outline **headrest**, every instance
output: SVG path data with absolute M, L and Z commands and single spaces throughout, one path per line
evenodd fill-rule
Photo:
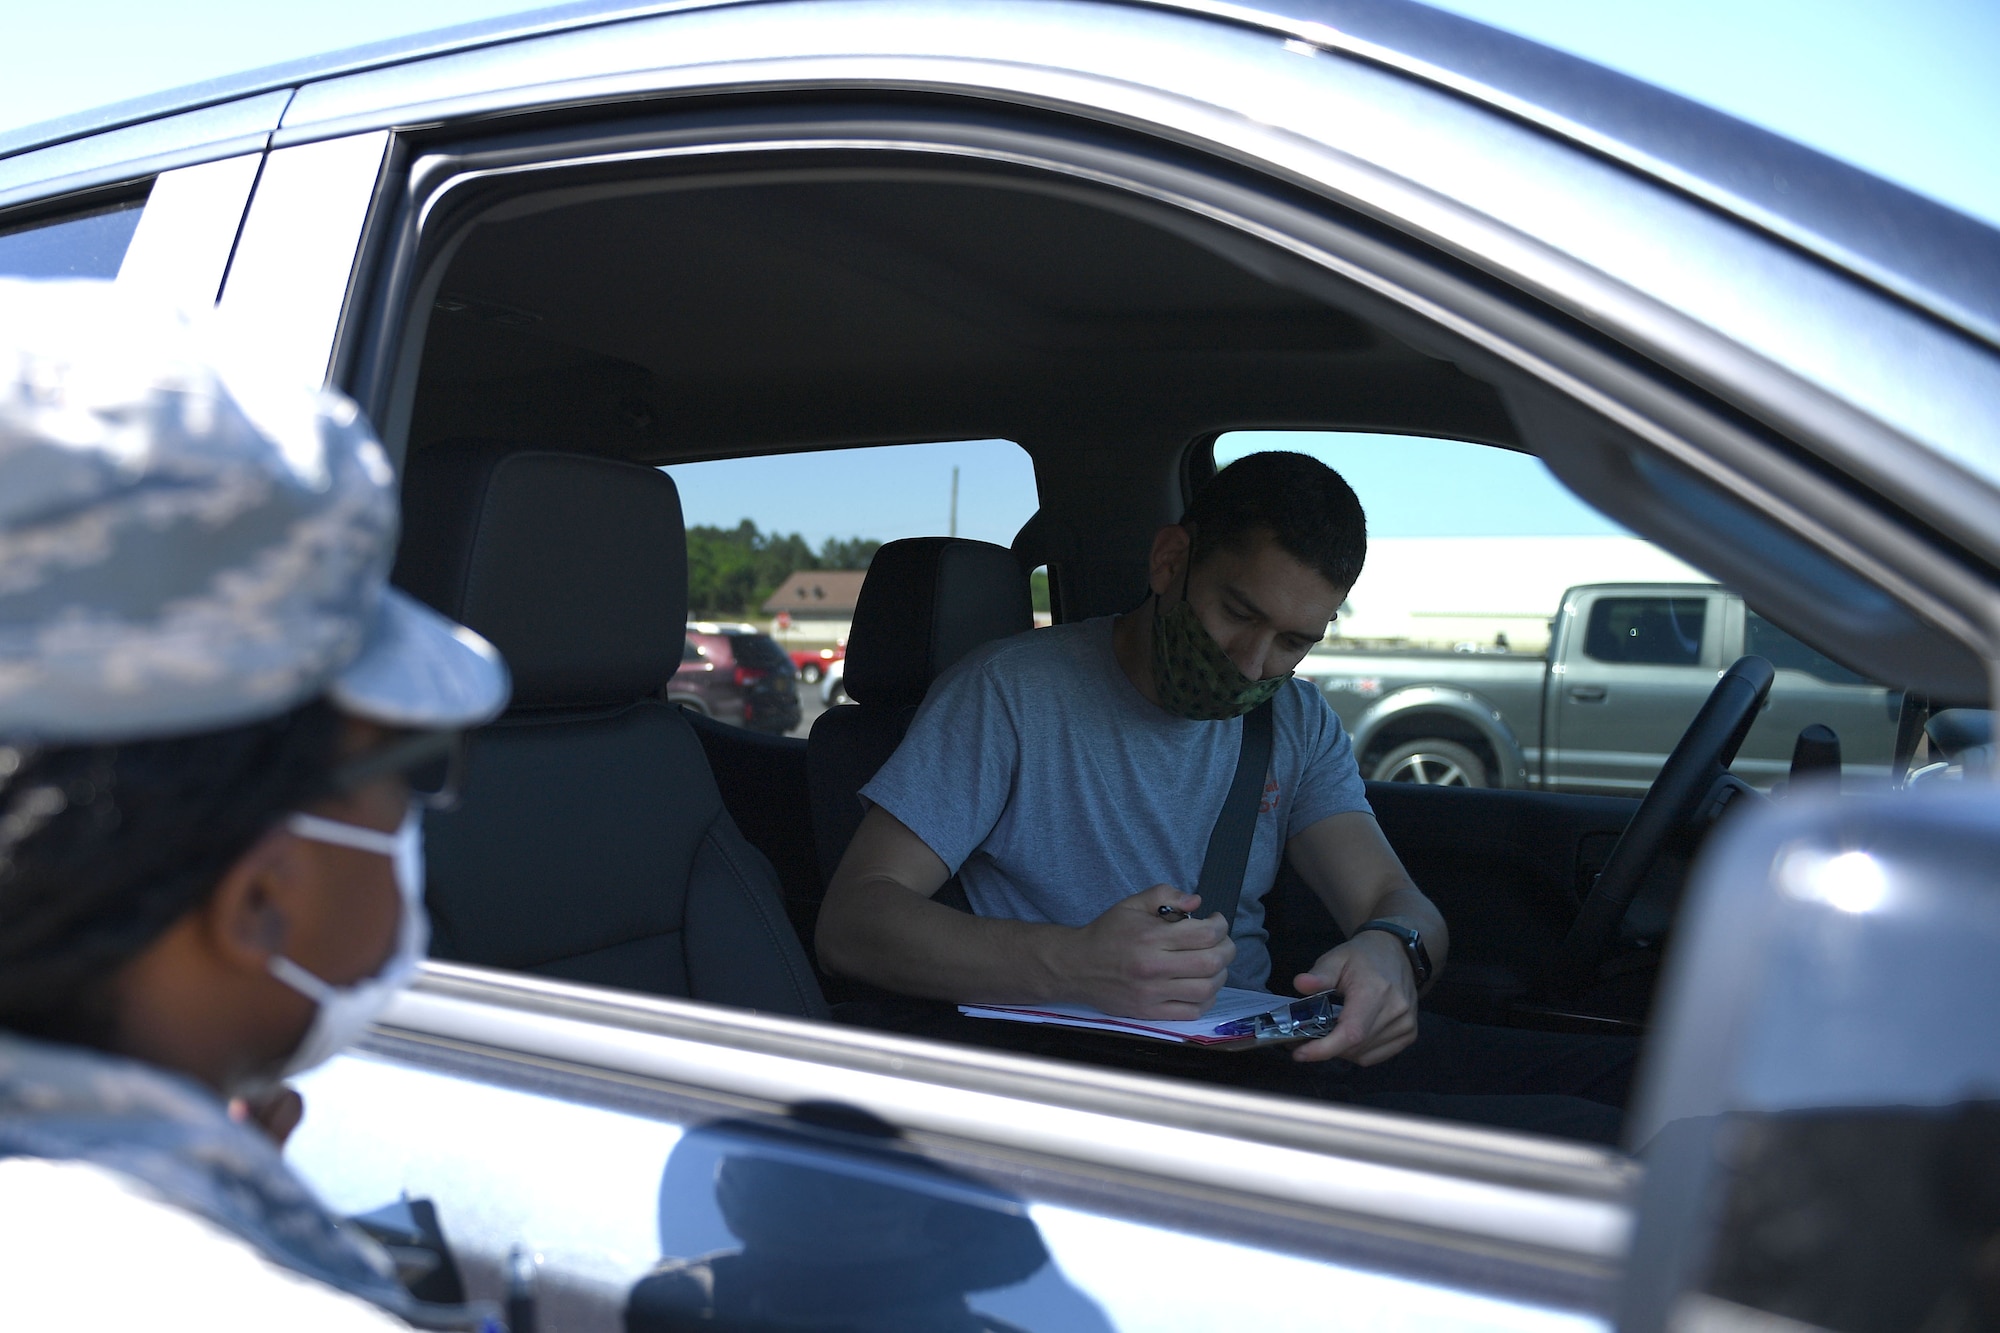
M 392 579 L 408 592 L 493 641 L 514 675 L 514 707 L 583 707 L 627 703 L 655 693 L 680 667 L 687 596 L 686 549 L 678 490 L 663 471 L 623 461 L 480 442 L 439 445 L 414 453 L 405 471 L 402 540 Z
M 872 559 L 857 602 L 847 647 L 844 688 L 855 701 L 876 708 L 919 704 L 935 678 L 977 645 L 1033 628 L 1033 612 L 1028 580 L 1009 549 L 974 540 L 936 537 L 899 540 L 882 546 Z

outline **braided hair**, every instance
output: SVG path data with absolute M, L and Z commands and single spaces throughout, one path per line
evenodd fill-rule
M 321 699 L 272 719 L 212 733 L 118 744 L 31 749 L 0 746 L 0 1027 L 46 1038 L 102 1046 L 112 1038 L 109 979 L 185 914 L 204 903 L 227 870 L 281 817 L 325 792 L 342 734 L 342 714 Z

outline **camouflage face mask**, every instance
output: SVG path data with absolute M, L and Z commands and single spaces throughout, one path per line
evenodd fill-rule
M 1209 633 L 1185 597 L 1185 584 L 1182 598 L 1166 610 L 1155 609 L 1152 640 L 1152 665 L 1154 685 L 1161 705 L 1174 714 L 1193 720 L 1218 721 L 1244 715 L 1273 697 L 1292 673 L 1257 681 L 1250 680 L 1233 663 L 1217 640 Z

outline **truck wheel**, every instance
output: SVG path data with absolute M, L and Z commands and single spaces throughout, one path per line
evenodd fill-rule
M 1437 738 L 1426 738 L 1401 745 L 1386 753 L 1375 765 L 1370 775 L 1373 780 L 1484 788 L 1489 785 L 1485 764 L 1477 754 L 1461 744 Z
M 822 669 L 818 664 L 809 662 L 799 670 L 800 680 L 807 685 L 817 684 L 822 677 Z

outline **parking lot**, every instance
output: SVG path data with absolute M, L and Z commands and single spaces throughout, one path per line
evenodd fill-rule
M 801 719 L 799 724 L 787 734 L 799 738 L 807 737 L 814 721 L 826 710 L 820 699 L 820 688 L 818 684 L 808 685 L 802 682 L 798 686 L 799 697 L 801 706 Z

